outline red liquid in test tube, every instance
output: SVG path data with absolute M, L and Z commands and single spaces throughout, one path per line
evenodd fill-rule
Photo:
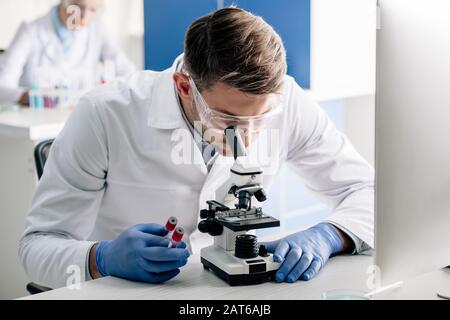
M 170 248 L 175 247 L 180 243 L 184 235 L 184 229 L 181 227 L 177 227 L 179 228 L 176 228 L 172 236 L 171 242 L 170 242 L 168 247 Z
M 167 222 L 165 226 L 167 233 L 174 231 L 178 222 L 177 218 L 175 217 L 170 217 Z

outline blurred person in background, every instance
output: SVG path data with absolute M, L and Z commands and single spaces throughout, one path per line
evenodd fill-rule
M 0 104 L 18 104 L 22 106 L 30 106 L 29 91 L 33 89 L 63 87 L 67 89 L 89 89 L 86 84 L 95 82 L 94 78 L 99 64 L 107 61 L 111 63 L 116 77 L 121 77 L 133 72 L 135 67 L 109 36 L 107 28 L 100 22 L 99 16 L 104 9 L 104 0 L 61 0 L 59 4 L 52 8 L 48 14 L 30 23 L 22 23 L 9 48 L 0 61 Z

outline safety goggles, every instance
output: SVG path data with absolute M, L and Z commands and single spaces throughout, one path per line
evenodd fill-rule
M 237 116 L 224 113 L 211 108 L 209 106 L 201 94 L 192 78 L 189 75 L 189 80 L 193 93 L 193 98 L 195 107 L 202 123 L 202 124 L 211 129 L 214 129 L 222 131 L 231 126 L 247 131 L 256 132 L 265 127 L 278 116 L 283 112 L 283 103 L 281 94 L 271 94 L 268 106 L 268 110 L 262 114 L 254 116 Z

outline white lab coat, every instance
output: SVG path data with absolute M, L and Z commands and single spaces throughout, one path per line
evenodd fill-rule
M 165 223 L 169 216 L 177 216 L 187 232 L 185 238 L 192 252 L 199 252 L 200 247 L 212 244 L 212 236 L 198 233 L 199 210 L 206 207 L 206 200 L 214 199 L 214 192 L 228 178 L 232 160 L 219 155 L 209 174 L 197 145 L 190 147 L 194 164 L 180 164 L 173 154 L 178 154 L 179 134 L 189 132 L 177 103 L 172 76 L 175 68 L 162 72 L 138 72 L 125 81 L 119 81 L 114 85 L 100 87 L 83 98 L 54 144 L 42 178 L 37 188 L 27 220 L 26 230 L 20 244 L 19 257 L 32 281 L 55 288 L 66 284 L 66 269 L 71 265 L 80 266 L 82 279 L 89 279 L 86 269 L 88 253 L 95 240 L 112 239 L 131 226 L 142 223 Z M 361 242 L 373 247 L 374 200 L 374 170 L 354 149 L 345 136 L 338 132 L 326 114 L 290 77 L 286 77 L 284 88 L 284 113 L 270 125 L 279 132 L 279 137 L 263 166 L 265 187 L 269 188 L 281 164 L 287 161 L 308 187 L 336 212 L 327 220 L 357 238 L 357 252 L 361 251 Z M 184 137 L 193 139 L 190 133 Z
M 95 20 L 87 27 L 76 32 L 70 51 L 66 54 L 53 26 L 50 13 L 30 23 L 22 23 L 9 48 L 0 59 L 0 104 L 13 104 L 17 102 L 22 94 L 32 88 L 33 80 L 38 76 L 41 87 L 53 87 L 59 84 L 59 80 L 64 80 L 65 84 L 75 89 L 87 82 L 92 82 L 98 63 L 107 60 L 111 60 L 115 62 L 117 76 L 124 76 L 133 72 L 135 68 L 109 37 L 106 29 L 99 20 Z

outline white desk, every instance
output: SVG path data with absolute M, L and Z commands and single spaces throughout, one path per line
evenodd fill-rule
M 66 110 L 52 110 L 32 111 L 28 109 L 8 110 L 0 112 L 0 230 L 1 234 L 0 253 L 2 258 L 0 278 L 0 299 L 16 298 L 26 294 L 25 286 L 28 281 L 24 271 L 18 260 L 18 241 L 24 229 L 25 219 L 36 184 L 37 179 L 33 154 L 35 145 L 41 140 L 55 138 L 63 127 L 71 111 Z
M 32 141 L 37 141 L 47 139 L 55 138 L 61 130 L 71 112 L 70 110 L 47 110 L 33 111 L 29 109 L 18 109 L 20 110 L 15 110 L 0 112 L 0 136 L 4 137 L 19 138 L 25 138 Z
M 309 282 L 298 281 L 294 284 L 286 284 L 267 283 L 259 285 L 240 287 L 231 287 L 210 272 L 204 270 L 199 260 L 199 256 L 192 256 L 188 265 L 182 269 L 181 274 L 176 278 L 162 285 L 155 285 L 133 282 L 111 277 L 100 279 L 81 284 L 80 290 L 72 290 L 65 288 L 51 291 L 38 295 L 22 298 L 35 300 L 56 299 L 60 300 L 93 299 L 100 299 L 104 300 L 113 299 L 142 300 L 157 299 L 164 300 L 168 299 L 179 300 L 225 300 L 306 299 L 321 299 L 321 294 L 325 291 L 333 289 L 353 289 L 366 291 L 367 268 L 372 262 L 373 258 L 366 256 L 350 256 L 333 258 L 316 278 Z M 450 290 L 450 270 L 441 270 L 417 278 L 407 282 L 403 287 L 377 297 L 388 299 L 437 299 L 436 291 Z

